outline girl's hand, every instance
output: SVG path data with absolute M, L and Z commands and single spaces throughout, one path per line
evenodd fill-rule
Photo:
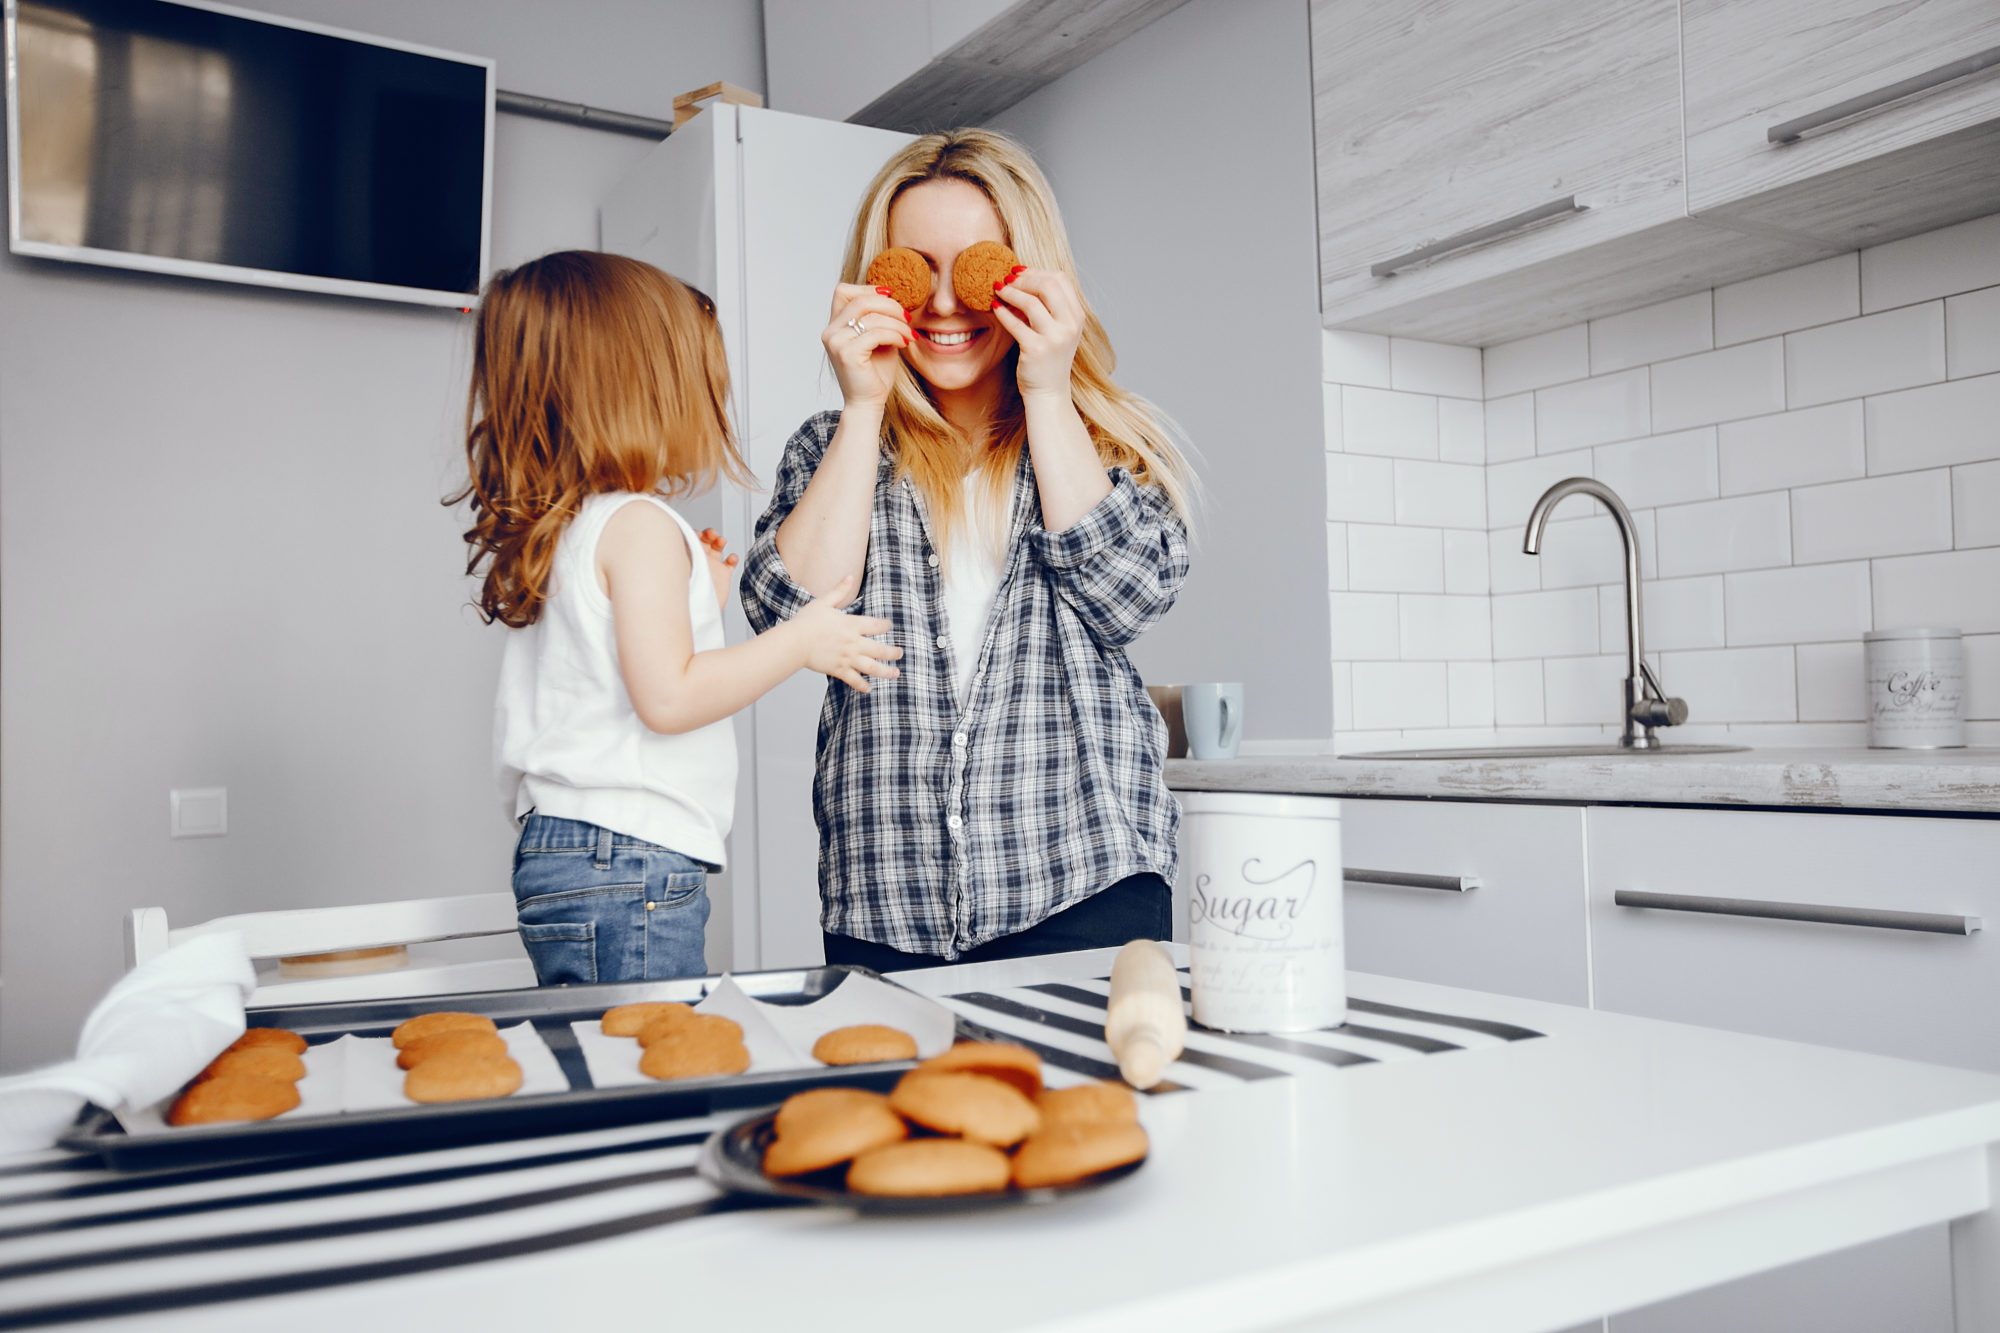
M 906 313 L 884 289 L 843 283 L 836 287 L 829 320 L 821 340 L 838 379 L 846 406 L 877 405 L 885 402 L 893 384 L 902 351 L 915 340 Z
M 703 547 L 707 556 L 712 580 L 717 592 L 719 608 L 726 608 L 740 557 L 733 554 L 725 556 L 726 540 L 713 529 L 703 529 L 699 535 Z
M 1071 368 L 1084 328 L 1083 303 L 1070 277 L 1058 271 L 1026 268 L 997 285 L 993 314 L 1019 346 L 1017 377 L 1023 399 L 1045 394 L 1069 401 L 1071 394 Z
M 902 649 L 870 637 L 890 631 L 889 620 L 848 614 L 843 608 L 854 598 L 857 580 L 848 574 L 825 596 L 818 598 L 791 619 L 801 642 L 806 667 L 841 681 L 862 694 L 871 690 L 865 677 L 893 679 L 900 675 L 899 669 L 889 664 L 904 655 Z

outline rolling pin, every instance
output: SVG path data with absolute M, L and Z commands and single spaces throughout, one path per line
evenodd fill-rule
M 1167 1066 L 1182 1053 L 1187 1023 L 1178 974 L 1166 949 L 1154 940 L 1134 940 L 1121 947 L 1111 973 L 1105 1035 L 1124 1079 L 1134 1088 L 1147 1089 L 1159 1082 Z

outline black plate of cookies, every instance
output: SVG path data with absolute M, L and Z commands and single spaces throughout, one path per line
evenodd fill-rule
M 1149 1146 L 1131 1089 L 1113 1081 L 1046 1089 L 1036 1053 L 1004 1041 L 964 1041 L 906 1074 L 887 1093 L 851 1086 L 824 1086 L 797 1092 L 774 1110 L 760 1111 L 718 1131 L 706 1144 L 698 1168 L 705 1179 L 723 1190 L 873 1213 L 930 1213 L 1047 1202 L 1123 1180 L 1145 1164 Z

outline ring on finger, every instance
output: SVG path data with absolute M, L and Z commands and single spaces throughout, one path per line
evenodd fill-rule
M 867 328 L 863 318 L 853 318 L 846 322 L 849 328 L 856 337 L 866 334 Z

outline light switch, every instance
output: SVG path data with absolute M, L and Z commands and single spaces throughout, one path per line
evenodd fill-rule
M 171 789 L 170 794 L 170 836 L 176 838 L 225 836 L 227 832 L 227 789 L 222 787 L 193 789 Z

